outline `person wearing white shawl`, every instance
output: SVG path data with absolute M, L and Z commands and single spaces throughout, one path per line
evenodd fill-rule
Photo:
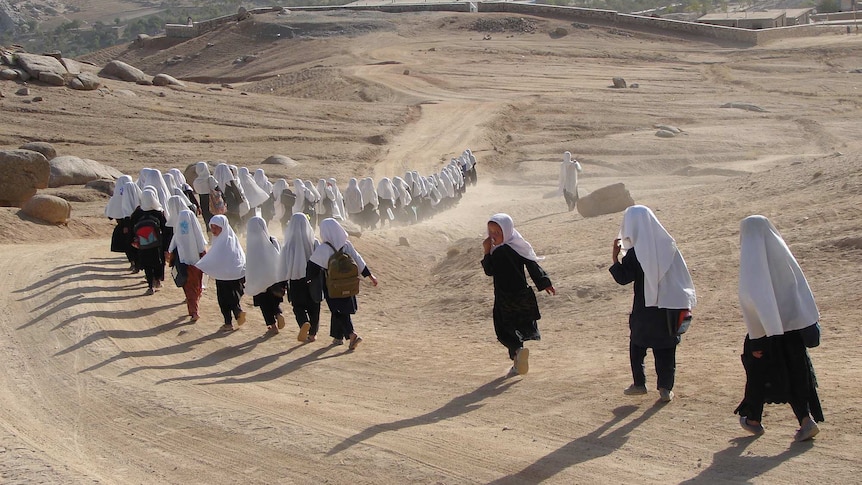
M 262 191 L 267 194 L 267 198 L 260 206 L 260 214 L 268 224 L 272 222 L 275 215 L 275 200 L 273 194 L 273 185 L 266 176 L 264 170 L 259 168 L 255 172 L 253 177 L 255 182 Z
M 478 177 L 476 169 L 477 161 L 471 150 L 468 147 L 463 153 L 464 156 L 466 156 L 467 160 L 465 176 L 469 181 L 470 185 L 475 186 L 478 181 Z
M 319 196 L 316 208 L 316 214 L 320 220 L 330 217 L 333 217 L 332 204 L 334 197 L 334 193 L 331 188 L 328 188 L 326 179 L 320 178 L 317 183 L 316 190 Z
M 186 209 L 180 211 L 176 217 L 174 228 L 174 234 L 168 249 L 169 257 L 169 262 L 172 267 L 178 264 L 184 265 L 187 277 L 182 287 L 186 298 L 187 310 L 192 322 L 199 321 L 198 309 L 203 287 L 201 270 L 194 266 L 206 252 L 207 243 L 196 214 L 190 210 Z
M 172 194 L 167 185 L 160 171 L 152 168 L 145 168 L 141 170 L 138 182 L 139 188 L 144 189 L 148 186 L 152 186 L 162 207 L 165 207 L 167 200 Z
M 804 441 L 812 438 L 820 432 L 817 423 L 824 421 L 822 409 L 816 389 L 817 385 L 813 367 L 806 348 L 819 345 L 820 315 L 811 290 L 799 264 L 777 230 L 765 216 L 753 215 L 742 220 L 740 228 L 740 254 L 739 301 L 747 331 L 744 342 L 742 360 L 746 374 L 745 397 L 733 413 L 738 414 L 741 427 L 752 434 L 763 434 L 762 418 L 764 403 L 789 403 L 800 426 L 795 436 L 795 441 Z
M 292 208 L 295 202 L 296 197 L 293 191 L 289 190 L 288 182 L 282 178 L 277 180 L 273 186 L 274 214 L 274 221 L 278 221 L 284 228 L 292 214 Z
M 279 261 L 281 248 L 276 238 L 270 236 L 265 220 L 257 215 L 249 219 L 247 225 L 246 291 L 253 296 L 253 305 L 259 307 L 265 323 L 269 332 L 276 334 L 285 327 L 285 323 L 280 306 L 286 291 L 286 281 L 280 277 Z
M 146 294 L 151 295 L 161 287 L 161 283 L 164 279 L 164 253 L 167 246 L 164 245 L 163 232 L 166 226 L 166 221 L 163 208 L 159 202 L 154 188 L 147 186 L 140 196 L 140 205 L 131 216 L 131 227 L 135 228 L 140 222 L 146 219 L 153 221 L 156 232 L 162 243 L 156 247 L 148 248 L 138 248 L 136 258 L 136 268 L 144 269 L 148 288 Z
M 310 180 L 304 181 L 304 186 L 306 190 L 306 201 L 303 212 L 307 215 L 312 227 L 316 226 L 318 220 L 317 211 L 321 196 L 314 185 Z
M 565 151 L 563 155 L 563 161 L 561 165 L 559 178 L 558 195 L 563 196 L 567 204 L 568 210 L 571 211 L 575 209 L 578 199 L 578 173 L 583 171 L 579 161 L 572 159 L 570 151 Z
M 413 206 L 413 199 L 411 195 L 409 187 L 405 180 L 397 176 L 392 179 L 393 189 L 396 194 L 396 199 L 394 212 L 396 219 L 405 224 L 412 224 L 416 222 L 416 213 Z
M 634 282 L 634 297 L 629 321 L 630 333 L 630 358 L 633 380 L 633 384 L 623 391 L 627 395 L 645 394 L 647 390 L 644 369 L 644 358 L 649 347 L 653 352 L 657 377 L 657 386 L 662 402 L 669 402 L 674 398 L 673 390 L 675 375 L 675 353 L 681 337 L 676 332 L 675 322 L 689 315 L 696 302 L 696 295 L 691 276 L 675 241 L 661 224 L 650 209 L 642 205 L 634 205 L 625 210 L 618 236 L 614 241 L 612 249 L 613 264 L 609 269 L 615 281 L 622 286 Z
M 333 206 L 333 217 L 337 220 L 347 220 L 347 210 L 346 210 L 344 197 L 341 192 L 338 186 L 335 178 L 328 178 L 328 188 L 331 188 L 334 198 L 332 199 L 335 203 Z M 337 206 L 337 212 L 335 211 Z
M 348 186 L 344 192 L 344 200 L 347 217 L 352 221 L 360 225 L 361 214 L 364 206 L 363 195 L 359 188 L 357 178 L 349 178 Z
M 195 169 L 196 177 L 192 183 L 193 190 L 197 193 L 200 205 L 199 206 L 206 228 L 206 232 L 210 232 L 209 225 L 209 221 L 213 215 L 210 209 L 209 196 L 212 187 L 210 181 L 211 177 L 208 164 L 204 161 L 196 162 Z
M 197 211 L 197 203 L 192 201 L 189 196 L 185 191 L 182 184 L 177 181 L 173 173 L 167 172 L 162 175 L 168 188 L 169 197 L 174 196 L 179 196 L 183 201 L 183 210 L 187 209 Z M 178 169 L 170 169 L 174 171 Z M 167 208 L 167 201 L 165 205 Z
M 308 265 L 310 257 L 319 244 L 314 235 L 314 231 L 307 217 L 303 214 L 293 214 L 284 231 L 284 245 L 281 251 L 279 265 L 279 280 L 288 282 L 289 299 L 299 330 L 297 340 L 301 342 L 315 342 L 319 327 L 321 302 L 323 298 L 323 292 L 320 278 L 316 279 L 317 284 L 311 285 L 312 281 L 307 275 Z
M 129 250 L 130 239 L 128 237 L 130 230 L 127 219 L 124 222 L 123 199 L 123 193 L 125 189 L 125 184 L 134 182 L 130 176 L 126 175 L 122 175 L 115 181 L 115 185 L 112 196 L 106 205 L 104 213 L 107 218 L 115 220 L 116 224 L 111 236 L 110 251 L 112 252 L 125 253 L 130 262 L 130 271 L 135 269 L 134 259 L 132 259 Z
M 251 210 L 259 206 L 269 199 L 269 193 L 260 188 L 249 171 L 247 167 L 240 167 L 238 173 L 238 178 L 244 195 Z
M 214 175 L 217 185 L 218 190 L 222 192 L 227 209 L 226 215 L 231 225 L 237 230 L 241 231 L 245 228 L 240 226 L 241 222 L 241 212 L 243 204 L 245 200 L 242 194 L 242 190 L 240 185 L 233 173 L 230 166 L 225 163 L 221 163 L 215 167 Z
M 391 180 L 387 177 L 382 177 L 377 186 L 378 204 L 378 211 L 382 229 L 386 221 L 389 221 L 391 227 L 394 217 L 394 213 L 396 198 L 395 188 Z
M 177 220 L 180 212 L 184 210 L 191 210 L 190 207 L 186 205 L 185 198 L 178 195 L 170 196 L 166 205 L 168 210 L 165 211 L 166 215 L 166 223 L 163 229 L 163 244 L 165 248 L 169 247 L 173 236 Z
M 245 323 L 247 313 L 242 310 L 241 301 L 244 291 L 246 256 L 238 238 L 224 215 L 214 215 L 210 221 L 211 231 L 213 235 L 211 249 L 194 265 L 199 269 L 216 280 L 217 300 L 225 322 L 220 330 L 227 331 L 234 330 Z M 232 323 L 234 316 L 236 320 L 236 328 Z
M 499 213 L 491 216 L 487 223 L 488 236 L 483 242 L 484 258 L 480 261 L 485 274 L 493 278 L 494 294 L 494 303 L 492 313 L 495 333 L 499 342 L 508 349 L 508 355 L 513 364 L 509 375 L 523 375 L 529 371 L 529 349 L 523 346 L 526 340 L 541 340 L 537 321 L 540 317 L 539 311 L 533 290 L 529 287 L 524 273 L 525 269 L 539 291 L 544 291 L 551 295 L 555 295 L 556 291 L 548 275 L 538 263 L 539 258 L 532 247 L 514 227 L 513 219 L 507 214 Z M 518 309 L 505 307 L 509 303 L 518 303 Z
M 345 338 L 350 340 L 349 350 L 355 350 L 357 346 L 362 340 L 355 331 L 351 316 L 358 310 L 357 300 L 355 296 L 340 298 L 331 297 L 326 289 L 325 281 L 329 258 L 340 249 L 353 258 L 361 275 L 370 279 L 373 286 L 377 286 L 378 281 L 367 266 L 364 260 L 348 239 L 348 234 L 344 229 L 335 219 L 327 218 L 320 222 L 321 244 L 314 250 L 310 258 L 307 275 L 313 285 L 320 285 L 323 289 L 327 305 L 331 313 L 331 324 L 330 335 L 333 339 L 333 345 L 342 345 Z
M 301 179 L 297 178 L 293 182 L 294 187 L 293 192 L 296 197 L 292 209 L 291 214 L 299 213 L 303 213 L 308 200 L 309 195 L 307 193 L 304 182 Z

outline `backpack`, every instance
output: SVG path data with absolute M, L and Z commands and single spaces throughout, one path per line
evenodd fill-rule
M 134 225 L 134 242 L 137 248 L 141 250 L 156 248 L 161 247 L 162 241 L 162 237 L 160 223 L 156 218 L 151 215 L 146 215 Z
M 329 243 L 327 242 L 334 252 L 330 257 L 327 264 L 326 285 L 328 294 L 330 298 L 343 298 L 355 296 L 359 293 L 359 286 L 360 280 L 358 266 L 351 256 L 345 252 L 343 247 L 337 250 Z
M 209 197 L 209 202 L 210 210 L 211 214 L 216 215 L 224 215 L 227 211 L 227 206 L 225 202 L 223 194 L 220 189 L 216 188 L 210 192 Z

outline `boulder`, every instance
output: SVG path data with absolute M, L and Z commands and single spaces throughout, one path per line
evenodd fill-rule
M 15 56 L 18 66 L 25 70 L 31 77 L 38 79 L 41 73 L 52 73 L 61 77 L 67 73 L 66 69 L 60 61 L 54 57 L 48 56 L 25 53 L 16 53 Z
M 263 161 L 262 164 L 273 165 L 281 165 L 289 167 L 295 167 L 299 165 L 297 162 L 289 157 L 281 155 L 272 155 Z
M 117 170 L 90 159 L 82 159 L 75 156 L 67 155 L 53 158 L 49 161 L 50 169 L 50 174 L 48 186 L 53 188 L 68 185 L 83 185 L 91 181 L 106 178 L 116 179 L 123 174 Z
M 623 183 L 618 183 L 601 188 L 578 200 L 577 205 L 577 210 L 582 217 L 595 217 L 600 215 L 621 212 L 635 203 L 630 194 Z
M 97 75 L 87 72 L 82 72 L 69 82 L 68 86 L 73 89 L 89 91 L 90 90 L 95 90 L 102 86 Z
M 12 69 L 7 68 L 5 69 L 0 70 L 0 80 L 14 80 L 18 78 L 18 72 Z
M 181 86 L 185 86 L 184 83 L 169 75 L 165 74 L 158 74 L 152 79 L 152 84 L 156 86 L 166 86 L 170 85 Z
M 77 61 L 72 59 L 65 58 L 61 58 L 60 61 L 66 69 L 69 74 L 76 75 L 93 70 L 94 72 L 94 68 L 86 64 Z
M 676 136 L 676 133 L 672 131 L 664 129 L 659 129 L 655 134 L 655 136 L 660 137 L 667 138 L 671 138 Z
M 44 194 L 37 194 L 28 199 L 22 207 L 22 212 L 27 216 L 53 224 L 65 224 L 71 219 L 71 205 L 68 201 L 56 196 Z
M 13 69 L 18 75 L 18 79 L 22 80 L 20 81 L 26 82 L 30 80 L 31 78 L 30 74 L 25 70 L 20 68 L 13 68 Z
M 47 142 L 29 142 L 19 147 L 20 149 L 33 151 L 41 153 L 48 160 L 55 158 L 57 155 L 56 150 L 53 145 Z
M 623 89 L 627 87 L 627 84 L 623 77 L 614 77 L 612 80 L 614 89 L 615 88 L 623 88 Z
M 43 83 L 55 86 L 64 86 L 66 83 L 64 76 L 56 73 L 44 71 L 39 73 L 38 78 Z
M 147 81 L 148 79 L 147 75 L 141 70 L 121 61 L 114 60 L 105 65 L 101 71 L 98 72 L 99 76 L 118 79 L 129 82 L 138 82 Z
M 50 166 L 46 157 L 38 152 L 29 150 L 18 149 L 14 150 L 0 150 L 0 171 L 3 175 L 0 179 L 0 206 L 19 206 L 36 193 L 38 189 L 47 188 L 50 175 Z
M 92 181 L 86 183 L 84 187 L 91 189 L 96 190 L 109 196 L 113 195 L 114 189 L 116 184 L 116 180 L 112 179 L 100 179 Z

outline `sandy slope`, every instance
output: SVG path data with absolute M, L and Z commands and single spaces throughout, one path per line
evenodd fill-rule
M 313 82 L 267 84 L 291 94 L 262 95 L 247 85 L 215 92 L 196 84 L 175 90 L 110 83 L 102 94 L 47 92 L 46 102 L 27 105 L 7 96 L 0 107 L 19 122 L 0 128 L 1 142 L 14 147 L 26 139 L 50 139 L 64 152 L 110 162 L 130 174 L 146 164 L 163 168 L 223 158 L 254 168 L 270 153 L 284 153 L 301 162 L 297 169 L 264 168 L 276 175 L 302 178 L 397 175 L 407 166 L 429 171 L 469 146 L 478 154 L 480 180 L 457 208 L 420 225 L 365 233 L 355 243 L 381 281 L 380 287 L 363 286 L 356 324 L 365 341 L 355 353 L 328 346 L 326 310 L 319 342 L 300 346 L 289 331 L 270 339 L 246 296 L 250 320 L 238 333 L 220 334 L 214 290 L 205 292 L 201 322 L 188 324 L 181 290 L 169 286 L 153 297 L 142 297 L 146 285 L 107 247 L 110 224 L 98 217 L 103 201 L 76 203 L 74 220 L 67 229 L 34 225 L 3 210 L 0 253 L 0 333 L 0 474 L 6 483 L 627 483 L 812 483 L 855 483 L 862 445 L 858 391 L 862 378 L 855 355 L 860 339 L 859 269 L 862 189 L 862 157 L 858 156 L 858 78 L 846 71 L 861 65 L 856 37 L 837 45 L 832 37 L 744 50 L 636 34 L 628 39 L 594 28 L 552 41 L 546 34 L 496 34 L 487 42 L 459 16 L 405 16 L 399 28 L 346 39 L 332 38 L 321 59 L 338 100 L 314 84 L 314 69 L 284 67 L 283 76 Z M 781 230 L 809 278 L 822 313 L 824 344 L 812 352 L 827 420 L 814 443 L 790 444 L 796 426 L 788 405 L 767 408 L 765 436 L 746 438 L 732 413 L 742 394 L 743 375 L 738 356 L 744 331 L 736 301 L 738 220 L 754 212 L 768 215 Z M 585 219 L 566 211 L 562 199 L 544 197 L 555 189 L 558 161 L 567 148 L 584 161 L 583 193 L 623 180 L 639 203 L 649 204 L 678 241 L 692 272 L 699 295 L 695 324 L 678 351 L 677 400 L 657 406 L 657 393 L 633 399 L 620 393 L 629 382 L 626 320 L 632 290 L 615 285 L 606 270 L 620 215 Z M 531 372 L 525 377 L 503 379 L 509 364 L 491 329 L 491 284 L 479 267 L 482 233 L 487 216 L 500 210 L 512 214 L 519 229 L 543 256 L 559 295 L 541 295 L 543 341 L 532 343 Z M 677 124 L 686 134 L 667 140 L 653 136 L 653 123 Z M 273 71 L 292 64 L 289 52 L 264 56 Z M 767 113 L 718 108 L 727 101 L 759 104 Z M 612 75 L 623 75 L 639 89 L 608 90 Z M 543 30 L 565 24 L 536 19 Z M 382 134 L 385 146 L 367 142 Z

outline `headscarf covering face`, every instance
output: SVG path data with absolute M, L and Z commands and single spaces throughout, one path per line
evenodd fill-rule
M 247 245 L 248 255 L 246 263 L 246 292 L 252 295 L 256 295 L 265 292 L 268 288 L 282 279 L 279 278 L 279 256 L 280 248 L 271 241 L 265 220 L 257 215 L 248 220 L 247 229 Z
M 175 227 L 180 212 L 190 209 L 183 199 L 183 198 L 177 195 L 174 195 L 169 198 L 167 202 L 168 211 L 165 211 L 170 215 L 166 217 L 166 225 L 169 227 Z
M 122 200 L 121 209 L 122 213 L 121 218 L 130 217 L 139 206 L 142 193 L 141 188 L 136 184 L 132 182 L 128 182 L 123 186 L 122 193 Z
M 524 258 L 533 261 L 537 261 L 540 259 L 536 254 L 532 247 L 514 227 L 513 219 L 507 214 L 503 213 L 493 214 L 489 219 L 489 222 L 494 222 L 501 228 L 503 236 L 503 242 L 499 245 L 491 248 L 491 254 L 499 247 L 503 245 L 508 245 Z
M 123 193 L 125 184 L 133 182 L 133 179 L 128 175 L 122 175 L 115 181 L 115 185 L 112 196 L 109 200 L 105 208 L 105 216 L 114 219 L 121 219 L 125 216 L 123 210 Z
M 779 233 L 765 216 L 755 215 L 742 220 L 740 228 L 740 267 L 739 292 L 740 306 L 750 339 L 784 334 L 789 331 L 802 329 L 819 321 L 819 311 L 808 283 L 798 263 Z
M 147 186 L 141 195 L 140 200 L 140 206 L 143 211 L 148 211 L 155 210 L 164 212 L 164 209 L 160 203 L 154 189 L 151 189 L 151 186 Z
M 209 183 L 210 173 L 208 164 L 204 161 L 196 162 L 195 169 L 196 177 L 193 182 L 194 191 L 200 194 L 208 194 L 212 188 Z
M 211 250 L 194 265 L 203 272 L 217 280 L 228 281 L 242 279 L 245 275 L 245 269 L 246 257 L 238 238 L 230 225 L 226 216 L 222 215 L 215 215 L 210 219 L 210 224 L 220 227 L 223 231 L 217 236 L 213 235 Z
M 304 279 L 306 276 L 308 262 L 318 242 L 314 236 L 314 232 L 308 219 L 305 214 L 293 214 L 284 231 L 284 246 L 281 251 L 279 267 L 280 271 L 279 281 Z
M 344 200 L 346 208 L 348 214 L 353 214 L 361 212 L 364 206 L 363 195 L 358 186 L 358 182 L 355 178 L 351 178 L 344 193 Z
M 688 269 L 675 241 L 661 224 L 650 209 L 642 205 L 634 205 L 626 209 L 618 236 L 620 240 L 623 252 L 633 247 L 644 274 L 644 297 L 646 306 L 670 309 L 692 309 L 696 303 L 695 289 Z
M 171 240 L 169 251 L 177 250 L 180 262 L 189 265 L 194 265 L 201 259 L 200 254 L 205 252 L 207 243 L 199 222 L 196 216 L 192 211 L 186 209 L 179 212 L 176 221 L 173 238 Z
M 269 180 L 266 175 L 264 169 L 258 168 L 255 172 L 253 177 L 256 184 L 267 194 L 271 194 L 273 190 L 273 184 Z
M 345 253 L 349 254 L 353 258 L 356 263 L 360 274 L 364 271 L 366 265 L 362 257 L 356 252 L 354 247 L 348 240 L 348 234 L 340 224 L 334 219 L 330 218 L 325 218 L 320 223 L 321 244 L 313 251 L 310 261 L 325 269 L 327 267 L 329 258 L 334 252 L 333 247 L 336 250 L 343 248 Z

